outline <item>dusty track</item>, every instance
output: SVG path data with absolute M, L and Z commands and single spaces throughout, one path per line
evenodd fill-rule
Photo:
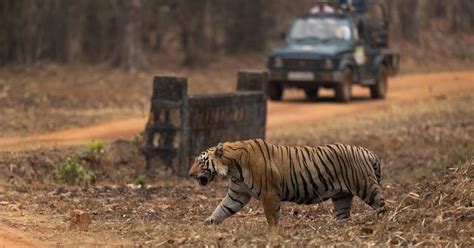
M 271 102 L 269 106 L 268 127 L 271 128 L 285 127 L 300 123 L 312 123 L 340 116 L 351 115 L 355 115 L 360 112 L 381 109 L 391 105 L 413 102 L 432 97 L 444 97 L 447 95 L 458 92 L 474 92 L 474 71 L 466 71 L 462 72 L 453 72 L 411 75 L 397 77 L 389 80 L 389 89 L 387 99 L 383 100 L 371 100 L 367 88 L 353 87 L 353 101 L 349 104 L 339 104 L 332 101 L 332 92 L 324 91 L 321 98 L 317 103 L 305 101 L 303 93 L 296 94 L 291 92 L 284 102 L 278 103 Z
M 350 104 L 339 104 L 331 101 L 332 92 L 322 91 L 322 96 L 316 103 L 304 100 L 303 94 L 300 92 L 288 91 L 283 102 L 269 102 L 268 126 L 269 130 L 294 126 L 300 123 L 315 123 L 347 115 L 355 115 L 361 112 L 382 109 L 391 105 L 403 104 L 433 97 L 441 97 L 458 92 L 474 92 L 474 71 L 463 71 L 400 76 L 389 80 L 389 90 L 387 99 L 382 101 L 374 101 L 369 98 L 368 89 L 355 87 L 353 91 L 354 99 Z M 58 146 L 82 144 L 94 139 L 112 140 L 120 138 L 130 138 L 142 130 L 146 122 L 146 118 L 135 118 L 96 125 L 90 127 L 73 129 L 27 137 L 12 137 L 0 138 L 0 150 L 18 150 L 34 148 L 40 146 Z
M 0 138 L 0 150 L 17 150 L 34 148 L 47 145 L 55 145 L 59 146 L 76 145 L 87 143 L 94 139 L 113 140 L 122 138 L 125 139 L 129 139 L 144 129 L 146 118 L 133 118 L 135 119 L 130 119 L 105 123 L 83 128 L 79 128 L 66 130 L 28 137 L 14 137 Z

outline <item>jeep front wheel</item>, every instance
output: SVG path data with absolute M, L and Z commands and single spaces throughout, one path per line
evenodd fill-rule
M 338 84 L 335 88 L 335 97 L 338 102 L 349 102 L 351 98 L 352 84 L 352 73 L 351 69 L 347 68 L 343 70 L 343 81 Z
M 375 84 L 370 86 L 370 90 L 371 98 L 376 99 L 384 99 L 386 95 L 387 89 L 387 80 L 388 82 L 387 75 L 387 71 L 385 67 L 386 66 L 381 66 L 378 71 L 376 82 Z
M 282 84 L 273 82 L 270 82 L 269 87 L 269 98 L 274 101 L 281 101 L 283 93 L 283 88 Z
M 306 99 L 311 100 L 312 100 L 316 99 L 318 94 L 319 88 L 306 88 L 308 89 L 304 89 L 305 93 Z

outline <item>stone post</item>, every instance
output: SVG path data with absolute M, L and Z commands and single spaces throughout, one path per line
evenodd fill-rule
M 145 129 L 145 144 L 142 150 L 146 159 L 146 170 L 148 174 L 154 167 L 163 164 L 177 174 L 182 175 L 186 174 L 187 168 L 183 168 L 188 164 L 188 145 L 187 110 L 188 106 L 187 91 L 187 82 L 186 78 L 163 76 L 156 76 L 153 82 L 153 93 L 151 103 L 151 109 L 149 119 Z

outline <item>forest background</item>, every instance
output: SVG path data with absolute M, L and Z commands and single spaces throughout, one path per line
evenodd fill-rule
M 256 56 L 263 59 L 267 53 L 281 42 L 281 35 L 288 27 L 295 16 L 304 14 L 317 1 L 311 0 L 158 0 L 40 0 L 1 0 L 0 5 L 0 65 L 13 64 L 30 64 L 42 61 L 49 61 L 70 64 L 109 64 L 114 67 L 139 69 L 153 67 L 170 57 L 177 58 L 180 64 L 186 67 L 203 67 L 226 56 Z M 473 45 L 474 39 L 474 0 L 394 0 L 385 2 L 389 12 L 391 45 L 402 54 L 402 59 L 410 59 L 416 63 L 444 63 L 447 58 L 469 65 L 474 55 Z

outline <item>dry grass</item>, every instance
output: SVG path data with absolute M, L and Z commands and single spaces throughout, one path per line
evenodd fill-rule
M 269 231 L 259 202 L 254 200 L 238 214 L 217 226 L 205 226 L 202 222 L 213 210 L 225 194 L 226 182 L 218 182 L 206 188 L 195 187 L 194 182 L 161 179 L 155 184 L 142 188 L 124 185 L 133 181 L 130 177 L 117 186 L 103 182 L 93 187 L 59 187 L 54 185 L 28 186 L 3 186 L 0 195 L 0 212 L 3 224 L 23 228 L 46 241 L 61 244 L 77 244 L 83 242 L 90 245 L 121 244 L 163 245 L 168 246 L 184 245 L 189 247 L 197 245 L 238 246 L 271 246 L 346 245 L 369 246 L 401 245 L 474 246 L 474 229 L 473 184 L 474 150 L 472 142 L 474 135 L 474 94 L 464 94 L 406 106 L 394 107 L 378 112 L 365 114 L 356 118 L 348 117 L 324 123 L 316 127 L 303 126 L 292 130 L 277 130 L 269 133 L 269 140 L 276 143 L 314 145 L 323 143 L 342 142 L 366 146 L 379 154 L 383 162 L 383 193 L 390 211 L 387 215 L 377 218 L 372 210 L 359 200 L 355 200 L 351 219 L 344 222 L 335 221 L 331 202 L 307 206 L 284 203 L 280 230 Z M 82 232 L 67 229 L 67 217 L 73 208 L 87 211 L 92 217 L 93 222 L 88 231 Z M 113 173 L 114 168 L 123 168 L 123 163 L 112 164 L 107 173 Z M 47 175 L 38 168 L 32 167 L 37 178 Z M 19 211 L 10 211 L 11 206 L 17 206 Z M 34 161 L 34 156 L 28 156 L 27 161 Z
M 119 118 L 143 116 L 149 111 L 149 100 L 151 96 L 153 76 L 165 74 L 178 75 L 188 78 L 189 92 L 193 94 L 200 93 L 213 93 L 234 90 L 237 72 L 241 69 L 264 69 L 265 61 L 265 56 L 241 56 L 222 59 L 211 63 L 207 68 L 184 68 L 176 61 L 169 57 L 157 58 L 152 67 L 147 70 L 139 71 L 129 71 L 114 69 L 104 65 L 63 65 L 48 63 L 41 63 L 27 67 L 21 66 L 9 66 L 0 68 L 0 114 L 2 118 L 0 122 L 1 136 L 16 136 L 25 134 L 38 133 L 73 127 L 78 127 Z
M 122 237 L 126 242 L 149 245 L 171 245 L 184 244 L 189 246 L 200 245 L 233 246 L 278 245 L 289 245 L 293 246 L 342 244 L 351 245 L 472 245 L 474 212 L 472 203 L 473 175 L 473 161 L 469 161 L 446 172 L 436 174 L 441 179 L 431 179 L 404 189 L 394 184 L 385 184 L 384 191 L 390 211 L 387 215 L 377 218 L 372 211 L 359 200 L 355 202 L 351 219 L 344 222 L 335 221 L 330 203 L 307 206 L 284 204 L 280 230 L 268 230 L 260 205 L 254 200 L 245 209 L 219 226 L 205 226 L 202 222 L 218 203 L 225 192 L 225 185 L 221 183 L 215 184 L 209 189 L 197 188 L 188 182 L 181 182 L 171 186 L 154 186 L 144 189 L 122 186 L 83 188 L 59 188 L 53 191 L 13 192 L 1 199 L 21 203 L 20 208 L 27 220 L 20 220 L 18 216 L 3 216 L 2 223 L 20 228 L 24 227 L 48 241 L 58 242 L 62 244 L 74 244 L 81 237 L 93 237 L 97 234 L 106 237 Z M 84 209 L 92 216 L 93 222 L 88 231 L 82 232 L 67 229 L 68 216 L 72 208 Z M 90 243 L 95 245 L 115 244 L 124 240 L 97 239 Z M 47 230 L 54 231 L 55 235 L 45 236 Z M 0 206 L 3 213 L 6 207 Z M 45 214 L 50 220 L 45 221 Z

